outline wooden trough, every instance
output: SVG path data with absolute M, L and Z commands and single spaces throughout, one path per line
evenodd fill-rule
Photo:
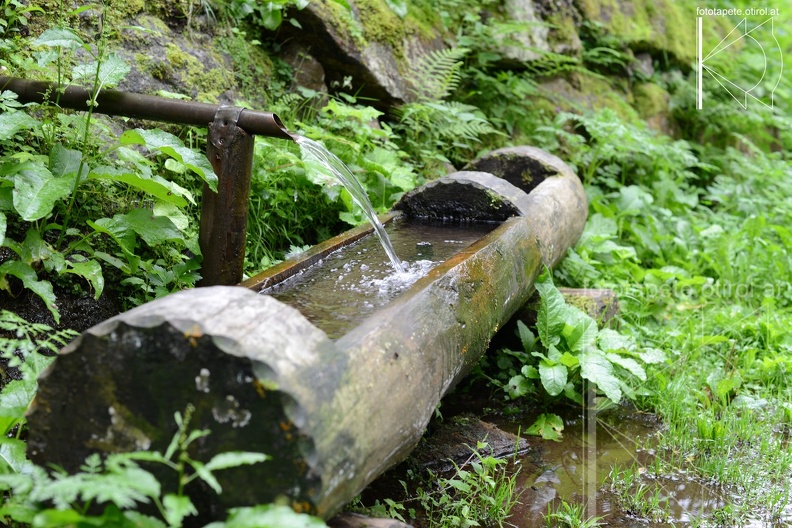
M 547 266 L 556 264 L 581 235 L 587 214 L 586 198 L 578 178 L 558 158 L 531 149 L 522 152 L 546 169 L 529 194 L 504 179 L 482 172 L 460 172 L 408 193 L 388 218 L 430 216 L 451 221 L 501 222 L 494 230 L 436 267 L 399 296 L 337 339 L 331 339 L 297 310 L 255 290 L 285 278 L 325 257 L 332 249 L 359 238 L 365 229 L 354 229 L 277 268 L 247 281 L 244 287 L 215 286 L 179 292 L 135 308 L 91 328 L 62 351 L 52 367 L 40 378 L 40 388 L 29 416 L 29 456 L 39 464 L 54 463 L 74 472 L 89 453 L 140 450 L 164 450 L 176 429 L 172 414 L 194 405 L 193 426 L 213 431 L 195 444 L 194 460 L 207 460 L 218 452 L 239 450 L 271 454 L 272 461 L 216 473 L 224 492 L 218 497 L 196 487 L 194 500 L 207 516 L 219 516 L 227 507 L 268 502 L 285 495 L 296 509 L 328 517 L 338 511 L 378 475 L 407 456 L 419 440 L 441 397 L 477 363 L 495 332 L 531 296 L 534 278 Z

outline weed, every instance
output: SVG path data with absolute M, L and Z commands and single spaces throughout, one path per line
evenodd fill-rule
M 479 451 L 486 448 L 486 443 L 479 443 L 471 458 L 460 466 L 455 466 L 454 474 L 449 477 L 436 479 L 436 485 L 430 490 L 417 489 L 417 498 L 428 517 L 430 527 L 466 527 L 484 525 L 502 527 L 519 498 L 519 494 L 516 490 L 517 471 L 510 475 L 505 471 L 507 462 L 490 456 L 482 456 Z
M 573 504 L 562 500 L 555 510 L 548 504 L 548 513 L 545 518 L 547 528 L 594 528 L 605 525 L 601 521 L 602 517 L 595 516 L 591 517 L 586 517 L 586 506 L 582 504 Z

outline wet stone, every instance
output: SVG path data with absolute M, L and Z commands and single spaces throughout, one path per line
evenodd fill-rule
M 525 439 L 504 431 L 492 424 L 483 421 L 471 414 L 462 414 L 441 423 L 431 434 L 427 436 L 411 455 L 412 459 L 424 468 L 436 472 L 450 471 L 456 465 L 461 466 L 472 457 L 475 457 L 474 450 L 483 456 L 491 456 L 495 458 L 505 458 L 526 452 L 530 445 Z M 486 447 L 475 449 L 480 442 L 486 443 Z
M 407 524 L 394 519 L 386 518 L 374 518 L 359 514 L 350 512 L 344 512 L 328 520 L 327 525 L 331 528 L 412 528 L 412 525 Z

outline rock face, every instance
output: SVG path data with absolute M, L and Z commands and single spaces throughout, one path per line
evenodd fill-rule
M 425 54 L 445 47 L 441 33 L 418 24 L 408 15 L 403 21 L 380 0 L 348 1 L 349 9 L 337 2 L 326 0 L 316 0 L 301 10 L 292 10 L 289 15 L 300 23 L 302 30 L 285 24 L 278 35 L 283 41 L 298 40 L 323 66 L 328 84 L 331 89 L 345 87 L 348 92 L 375 99 L 372 104 L 383 109 L 412 100 L 410 66 Z
M 506 38 L 498 37 L 499 41 L 495 43 L 496 49 L 503 57 L 501 64 L 507 67 L 523 68 L 526 62 L 534 61 L 541 58 L 545 53 L 550 52 L 568 55 L 578 55 L 583 47 L 577 33 L 580 17 L 572 2 L 544 0 L 504 0 L 500 14 L 494 14 L 496 20 L 500 18 L 504 22 L 524 25 L 522 29 Z
M 578 3 L 583 19 L 601 22 L 608 32 L 617 36 L 637 52 L 645 51 L 657 56 L 665 56 L 678 67 L 689 69 L 696 52 L 694 32 L 680 5 L 670 0 L 649 1 L 645 0 L 583 0 Z
M 226 91 L 235 91 L 236 83 L 232 75 L 227 74 L 233 69 L 230 57 L 224 56 L 213 48 L 211 35 L 204 32 L 197 32 L 190 38 L 181 32 L 170 27 L 157 17 L 142 14 L 129 22 L 135 26 L 146 29 L 122 29 L 125 48 L 120 52 L 132 69 L 127 77 L 119 86 L 120 90 L 154 95 L 160 90 L 181 94 L 203 102 L 216 102 L 219 96 Z

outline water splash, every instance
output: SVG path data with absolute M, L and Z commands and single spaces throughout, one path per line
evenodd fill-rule
M 295 136 L 295 142 L 300 146 L 303 156 L 317 163 L 328 172 L 345 187 L 371 224 L 393 266 L 397 272 L 405 272 L 405 266 L 396 254 L 392 244 L 382 224 L 377 217 L 364 188 L 346 165 L 337 157 L 317 142 L 302 136 Z

